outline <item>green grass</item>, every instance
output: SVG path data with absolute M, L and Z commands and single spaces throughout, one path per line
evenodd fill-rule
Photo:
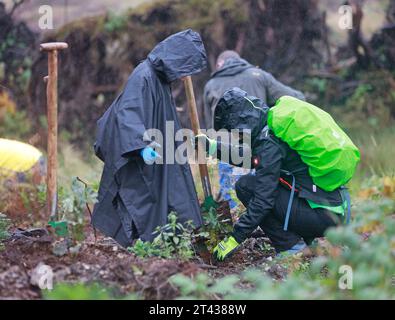
M 68 143 L 62 142 L 59 147 L 59 161 L 58 178 L 59 186 L 67 190 L 70 188 L 73 178 L 78 177 L 84 181 L 90 183 L 98 183 L 102 172 L 103 165 L 101 161 L 90 151 L 83 153 Z
M 394 146 L 395 132 L 395 126 L 377 131 L 365 131 L 361 129 L 357 131 L 350 132 L 350 136 L 353 141 L 361 151 L 361 162 L 354 177 L 349 184 L 350 188 L 353 193 L 359 191 L 362 184 L 368 177 L 377 176 L 381 177 L 386 176 L 392 177 L 395 176 L 395 150 Z

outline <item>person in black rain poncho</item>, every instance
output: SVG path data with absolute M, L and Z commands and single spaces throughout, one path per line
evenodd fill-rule
M 166 164 L 166 143 L 162 146 L 164 164 L 152 164 L 158 155 L 150 146 L 151 141 L 147 141 L 145 133 L 147 129 L 159 129 L 168 143 L 172 139 L 176 149 L 180 142 L 174 141 L 174 137 L 165 137 L 166 122 L 173 121 L 175 132 L 181 128 L 177 115 L 170 84 L 175 80 L 201 72 L 207 65 L 205 49 L 199 34 L 189 29 L 170 36 L 155 47 L 144 61 L 137 66 L 129 78 L 123 91 L 99 120 L 97 124 L 97 139 L 94 147 L 96 155 L 105 163 L 99 189 L 98 202 L 95 206 L 92 221 L 93 225 L 106 235 L 113 238 L 123 246 L 131 245 L 133 240 L 139 238 L 144 241 L 152 241 L 156 227 L 166 225 L 168 212 L 175 211 L 181 224 L 192 220 L 194 227 L 200 227 L 202 223 L 198 201 L 189 164 Z

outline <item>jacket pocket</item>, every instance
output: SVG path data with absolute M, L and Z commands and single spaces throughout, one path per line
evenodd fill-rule
M 123 167 L 119 173 L 119 194 L 126 207 L 131 209 L 129 211 L 139 212 L 145 208 L 150 204 L 157 202 L 153 191 L 154 182 L 153 175 L 144 176 L 148 174 L 144 169 L 143 164 L 137 159 L 132 159 Z
M 136 159 L 135 162 L 141 177 L 143 183 L 145 187 L 151 198 L 152 202 L 156 202 L 157 199 L 155 189 L 155 183 L 156 183 L 160 182 L 155 180 L 155 165 L 148 165 L 141 159 Z

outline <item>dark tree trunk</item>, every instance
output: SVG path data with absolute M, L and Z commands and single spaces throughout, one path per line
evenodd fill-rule
M 349 32 L 349 45 L 355 57 L 356 57 L 358 66 L 362 68 L 366 68 L 370 66 L 373 58 L 372 51 L 369 45 L 365 40 L 361 30 L 362 21 L 364 17 L 363 6 L 364 1 L 358 0 L 350 0 L 349 3 L 353 9 L 353 24 L 352 28 Z

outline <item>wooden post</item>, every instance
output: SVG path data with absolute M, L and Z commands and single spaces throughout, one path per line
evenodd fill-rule
M 47 181 L 46 179 L 47 187 L 47 213 L 51 220 L 55 220 L 57 211 L 57 165 L 58 161 L 57 156 L 57 147 L 58 125 L 57 117 L 58 107 L 58 94 L 57 90 L 58 80 L 58 50 L 62 50 L 68 48 L 67 43 L 57 42 L 52 43 L 45 43 L 40 45 L 40 51 L 48 51 L 48 76 L 44 78 L 47 86 L 46 88 L 47 100 L 47 118 L 48 126 L 47 149 L 48 156 L 47 165 Z
M 186 76 L 188 77 L 183 78 L 187 99 L 190 118 L 193 132 L 196 135 L 200 133 L 200 126 L 196 103 L 193 86 L 192 80 L 191 76 Z M 198 150 L 198 154 L 199 170 L 201 178 L 202 185 L 205 198 L 212 197 L 211 183 L 209 178 L 208 169 L 206 161 L 205 152 L 201 152 L 206 148 L 203 146 L 199 145 Z

